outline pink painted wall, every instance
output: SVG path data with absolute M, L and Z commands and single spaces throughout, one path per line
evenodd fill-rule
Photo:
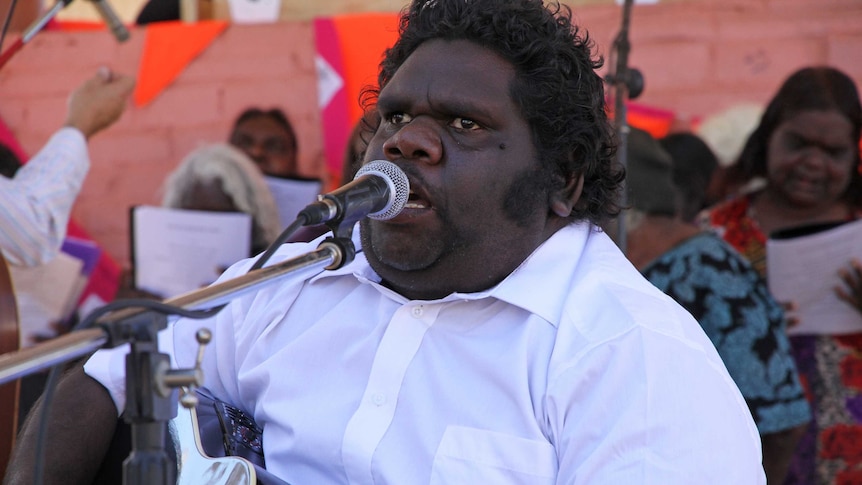
M 630 65 L 643 71 L 646 82 L 645 92 L 636 102 L 668 109 L 676 112 L 683 119 L 707 116 L 741 102 L 766 103 L 789 73 L 806 65 L 829 64 L 839 68 L 862 84 L 862 0 L 700 0 L 634 7 L 631 13 L 630 37 L 631 45 Z M 620 28 L 621 16 L 620 8 L 596 7 L 578 11 L 585 24 L 595 35 L 602 52 L 608 53 Z
M 301 164 L 307 175 L 324 176 L 320 121 L 316 106 L 311 24 L 304 21 L 258 26 L 232 26 L 205 51 L 166 92 L 147 107 L 129 109 L 120 122 L 91 141 L 93 167 L 72 215 L 122 264 L 128 264 L 127 211 L 134 204 L 158 204 L 161 181 L 188 151 L 203 142 L 224 140 L 234 116 L 248 104 L 284 106 L 297 127 L 301 146 Z M 862 0 L 702 0 L 633 7 L 631 18 L 631 64 L 646 75 L 646 91 L 636 102 L 676 112 L 683 124 L 690 119 L 701 118 L 740 102 L 765 102 L 789 73 L 805 65 L 832 64 L 862 82 Z M 35 152 L 62 122 L 68 92 L 103 63 L 127 73 L 136 73 L 145 33 L 137 29 L 128 43 L 118 46 L 107 32 L 42 32 L 0 71 L 0 114 L 30 153 Z M 606 56 L 621 25 L 620 6 L 577 7 L 576 14 Z
M 192 150 L 201 144 L 226 140 L 234 119 L 246 106 L 283 107 L 294 125 L 299 139 L 301 171 L 307 176 L 325 177 L 313 55 L 313 33 L 311 22 L 258 26 L 230 26 L 208 49 L 195 59 L 175 82 L 149 105 L 139 108 L 130 105 L 118 123 L 90 140 L 92 167 L 73 211 L 73 217 L 122 265 L 129 265 L 128 207 L 139 204 L 160 204 L 160 187 L 167 174 Z M 14 132 L 27 152 L 33 155 L 63 122 L 67 95 L 83 80 L 93 75 L 99 65 L 106 64 L 118 71 L 130 74 L 137 73 L 145 38 L 145 30 L 133 30 L 130 40 L 120 46 L 107 32 L 41 32 L 0 71 L 0 116 Z

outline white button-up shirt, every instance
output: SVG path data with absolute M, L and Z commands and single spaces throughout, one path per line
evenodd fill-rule
M 197 349 L 193 334 L 200 325 L 212 328 L 215 338 L 204 359 L 205 385 L 217 397 L 249 412 L 263 429 L 267 469 L 292 484 L 651 484 L 764 484 L 758 434 L 745 403 L 709 340 L 690 314 L 642 278 L 607 236 L 586 223 L 561 229 L 500 284 L 482 293 L 456 294 L 435 301 L 411 301 L 382 286 L 360 252 L 352 265 L 302 281 L 281 282 L 237 299 L 210 321 L 178 321 L 163 341 L 172 348 L 179 366 L 190 367 Z M 101 352 L 87 364 L 87 372 L 103 382 L 121 408 L 124 386 L 120 352 Z M 282 247 L 273 262 L 314 249 L 313 244 Z M 251 262 L 243 262 L 230 269 L 223 279 L 245 273 Z

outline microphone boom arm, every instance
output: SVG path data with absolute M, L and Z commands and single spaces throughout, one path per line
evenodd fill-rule
M 300 271 L 319 272 L 326 269 L 335 269 L 342 266 L 352 258 L 354 251 L 352 242 L 328 239 L 323 241 L 314 251 L 273 265 L 254 270 L 232 279 L 165 300 L 164 303 L 190 310 L 197 310 L 216 307 L 248 292 L 275 281 L 279 278 Z M 0 385 L 7 382 L 88 354 L 102 347 L 111 348 L 125 343 L 113 332 L 108 330 L 118 322 L 143 314 L 146 310 L 128 309 L 119 311 L 107 317 L 105 322 L 99 321 L 101 327 L 79 330 L 32 347 L 0 355 Z

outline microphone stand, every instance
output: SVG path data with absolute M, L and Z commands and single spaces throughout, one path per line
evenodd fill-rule
M 202 384 L 199 366 L 202 348 L 199 352 L 198 365 L 193 369 L 170 369 L 169 356 L 157 350 L 157 333 L 167 327 L 167 317 L 144 310 L 124 309 L 97 321 L 99 327 L 76 331 L 36 346 L 0 356 L 0 384 L 85 355 L 101 347 L 110 348 L 129 343 L 131 350 L 126 359 L 127 402 L 124 414 L 132 429 L 132 451 L 123 466 L 124 484 L 140 485 L 174 484 L 176 471 L 169 464 L 164 447 L 167 422 L 175 416 L 176 387 Z M 349 237 L 333 237 L 322 241 L 316 250 L 271 266 L 253 270 L 241 276 L 166 300 L 162 303 L 190 310 L 209 309 L 220 306 L 241 295 L 273 282 L 281 277 L 303 271 L 313 275 L 323 270 L 337 269 L 351 262 L 355 254 L 355 247 Z M 351 228 L 338 231 L 349 235 Z
M 607 76 L 606 80 L 615 86 L 615 98 L 614 117 L 615 127 L 618 137 L 617 160 L 621 167 L 626 168 L 628 159 L 628 149 L 627 140 L 630 129 L 627 123 L 626 99 L 638 97 L 643 89 L 643 78 L 639 70 L 628 68 L 628 59 L 631 47 L 629 37 L 630 14 L 633 0 L 624 0 L 622 15 L 622 24 L 620 32 L 614 42 L 616 57 L 615 73 Z M 627 237 L 625 225 L 625 218 L 623 214 L 618 218 L 617 235 L 617 244 L 625 254 L 627 247 Z M 625 180 L 622 184 L 622 204 L 625 211 L 628 204 L 628 198 Z
M 48 10 L 26 28 L 18 39 L 5 51 L 0 56 L 0 68 L 2 68 L 8 61 L 15 54 L 40 31 L 64 8 L 73 0 L 59 0 Z

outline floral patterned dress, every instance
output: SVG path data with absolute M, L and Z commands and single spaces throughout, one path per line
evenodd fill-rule
M 814 485 L 818 484 L 841 485 L 862 484 L 862 333 L 839 335 L 798 335 L 789 337 L 802 384 L 812 408 L 813 418 L 795 453 L 785 485 Z M 751 195 L 746 195 L 724 202 L 701 215 L 701 223 L 711 228 L 743 254 L 762 275 L 766 275 L 766 236 L 751 215 Z

